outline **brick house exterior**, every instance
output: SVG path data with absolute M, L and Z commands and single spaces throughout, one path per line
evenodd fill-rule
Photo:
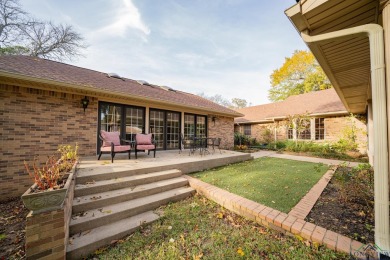
M 143 85 L 131 80 L 126 79 L 108 78 L 106 74 L 47 60 L 21 56 L 1 56 L 0 61 L 0 132 L 2 155 L 0 161 L 0 200 L 4 200 L 10 197 L 20 196 L 33 183 L 24 168 L 23 161 L 33 162 L 34 157 L 42 161 L 55 152 L 60 144 L 79 144 L 79 152 L 81 156 L 93 156 L 97 154 L 99 148 L 98 137 L 98 130 L 103 128 L 103 124 L 99 118 L 101 112 L 99 105 L 106 104 L 112 107 L 127 109 L 136 108 L 143 112 L 143 132 L 153 132 L 151 126 L 152 122 L 150 118 L 153 114 L 169 116 L 173 115 L 177 117 L 176 135 L 180 135 L 187 128 L 188 118 L 201 118 L 205 129 L 204 135 L 211 137 L 222 137 L 221 148 L 233 148 L 234 117 L 241 114 L 194 95 L 153 85 Z M 168 140 L 160 149 L 179 149 L 178 137 L 176 139 L 167 145 Z M 100 88 L 94 80 L 88 77 L 92 72 L 92 76 L 102 77 L 100 81 L 107 80 L 103 86 L 107 89 Z M 89 104 L 84 113 L 81 103 L 83 97 L 88 97 Z M 194 129 L 186 130 L 188 135 L 195 134 Z M 144 94 L 143 98 L 130 98 L 134 94 L 140 96 Z M 116 87 L 117 82 L 122 86 L 120 92 Z M 163 121 L 165 125 L 165 131 L 168 131 L 167 121 Z M 40 70 L 33 71 L 37 66 Z
M 353 126 L 356 130 L 356 137 L 360 152 L 366 152 L 367 148 L 367 138 L 366 115 L 358 115 L 351 117 L 345 109 L 342 103 L 336 93 L 332 88 L 327 90 L 319 91 L 290 97 L 284 101 L 263 105 L 250 107 L 236 110 L 245 115 L 235 119 L 235 132 L 239 132 L 247 135 L 261 143 L 265 143 L 276 140 L 299 139 L 309 140 L 317 142 L 335 142 L 344 137 L 346 132 Z M 288 130 L 287 116 L 301 115 L 306 113 L 310 118 L 310 125 L 308 125 L 307 134 L 304 138 L 300 138 L 294 129 L 290 129 L 290 136 Z

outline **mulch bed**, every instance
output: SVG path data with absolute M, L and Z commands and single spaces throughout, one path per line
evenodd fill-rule
M 25 259 L 25 227 L 26 217 L 29 211 L 23 204 L 20 198 L 14 198 L 4 202 L 0 202 L 0 259 Z
M 361 201 L 346 202 L 340 199 L 340 190 L 341 188 L 336 177 L 337 174 L 341 174 L 341 171 L 345 170 L 340 168 L 336 171 L 334 176 L 325 189 L 310 213 L 306 218 L 306 221 L 310 222 L 325 228 L 341 234 L 365 244 L 370 243 L 374 244 L 374 204 L 367 205 Z

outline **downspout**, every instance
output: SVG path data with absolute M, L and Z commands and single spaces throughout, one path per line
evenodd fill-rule
M 364 36 L 369 38 L 370 50 L 371 73 L 372 91 L 372 107 L 374 127 L 374 184 L 375 206 L 375 242 L 377 246 L 383 250 L 390 250 L 389 213 L 389 186 L 388 177 L 389 173 L 387 124 L 386 103 L 385 63 L 384 54 L 383 28 L 379 25 L 375 24 L 368 24 L 351 28 L 315 36 L 310 36 L 305 33 L 301 33 L 301 37 L 310 46 L 316 48 L 315 44 L 344 39 L 359 36 Z

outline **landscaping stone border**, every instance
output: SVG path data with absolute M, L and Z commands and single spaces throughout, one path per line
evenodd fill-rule
M 190 186 L 197 190 L 198 193 L 209 199 L 214 201 L 227 209 L 256 222 L 260 224 L 288 235 L 307 240 L 325 246 L 330 249 L 356 256 L 364 255 L 364 252 L 358 250 L 366 248 L 363 244 L 347 237 L 311 223 L 307 222 L 302 219 L 279 211 L 256 202 L 250 200 L 194 178 L 187 175 L 185 175 L 189 182 Z
M 293 216 L 300 219 L 305 219 L 306 217 L 314 206 L 317 201 L 331 179 L 337 168 L 338 167 L 333 167 L 333 168 L 327 171 L 321 178 L 310 190 L 288 214 L 288 215 Z

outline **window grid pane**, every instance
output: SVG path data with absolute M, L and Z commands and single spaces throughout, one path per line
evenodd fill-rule
M 179 148 L 180 128 L 180 113 L 167 112 L 167 139 L 167 149 Z
M 195 131 L 195 116 L 193 115 L 185 115 L 184 130 L 184 138 L 186 139 L 190 139 L 194 137 Z
M 315 118 L 315 139 L 318 140 L 324 140 L 325 135 L 324 118 Z
M 293 128 L 289 127 L 291 128 L 288 128 L 287 133 L 287 138 L 290 140 L 294 139 L 293 132 Z
M 244 135 L 250 136 L 251 134 L 251 125 L 244 125 Z
M 101 106 L 100 115 L 101 122 L 100 126 L 100 130 L 102 130 L 110 132 L 114 132 L 116 131 L 121 132 L 121 114 L 122 110 L 121 107 L 113 105 L 108 104 L 104 104 Z
M 298 140 L 299 139 L 306 140 L 310 140 L 311 138 L 311 123 L 310 119 L 302 119 L 305 121 L 301 121 L 300 126 L 301 124 L 301 128 L 302 127 L 299 133 L 298 132 L 299 136 Z
M 150 133 L 154 134 L 157 149 L 158 148 L 164 148 L 164 112 L 162 111 L 157 111 L 151 110 L 150 113 Z
M 143 109 L 139 108 L 128 108 L 130 107 L 126 108 L 126 128 L 125 126 L 126 134 L 126 139 L 134 141 L 133 140 L 135 136 L 135 134 L 144 132 L 144 116 Z
M 199 137 L 206 137 L 206 117 L 204 116 L 197 116 L 196 132 L 196 136 Z

